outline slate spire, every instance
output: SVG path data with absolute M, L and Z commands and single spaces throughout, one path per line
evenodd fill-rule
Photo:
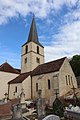
M 39 43 L 37 30 L 35 21 L 34 14 L 32 20 L 32 21 L 29 34 L 27 43 L 32 42 L 33 42 L 43 47 L 40 43 Z

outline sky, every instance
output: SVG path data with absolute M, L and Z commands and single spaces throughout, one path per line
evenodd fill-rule
M 65 57 L 71 58 L 73 55 L 80 54 L 80 0 L 0 0 L 0 64 L 1 64 L 7 61 L 9 64 L 16 68 L 20 68 L 21 66 L 21 52 L 22 48 L 21 46 L 27 41 L 31 23 L 33 14 L 35 15 L 35 19 L 37 28 L 38 35 L 40 43 L 44 46 L 45 63 L 46 62 L 50 61 L 67 56 Z

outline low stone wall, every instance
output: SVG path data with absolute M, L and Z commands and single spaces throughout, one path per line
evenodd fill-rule
M 2 117 L 6 116 L 11 115 L 11 102 L 8 102 L 8 103 L 0 105 L 0 117 Z
M 11 116 L 12 112 L 11 113 L 12 105 L 13 105 L 17 103 L 19 101 L 16 99 L 14 99 L 10 101 L 1 105 L 0 106 L 0 119 L 2 117 Z

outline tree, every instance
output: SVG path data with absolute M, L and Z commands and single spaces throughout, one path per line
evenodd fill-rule
M 70 61 L 70 63 L 74 73 L 75 73 L 75 76 L 80 76 L 80 55 L 75 55 L 75 57 L 74 55 Z

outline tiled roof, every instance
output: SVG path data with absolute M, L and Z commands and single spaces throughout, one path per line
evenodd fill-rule
M 19 74 L 20 72 L 19 71 L 15 69 L 10 65 L 6 62 L 1 65 L 0 66 L 0 71 L 2 71 L 12 73 Z
M 48 73 L 53 72 L 60 71 L 58 70 L 62 67 L 61 66 L 63 63 L 66 57 L 59 59 L 54 61 L 42 64 L 37 67 L 31 72 L 23 73 L 18 76 L 14 79 L 7 83 L 10 84 L 21 83 L 30 75 L 34 76 L 37 75 Z
M 9 84 L 22 83 L 30 74 L 30 72 L 26 72 L 28 73 L 23 73 L 18 76 L 12 80 L 7 83 Z
M 47 73 L 59 71 L 59 70 L 61 67 L 61 66 L 63 63 L 66 57 L 53 61 L 39 65 L 38 67 L 33 70 L 32 75 L 33 76 Z

